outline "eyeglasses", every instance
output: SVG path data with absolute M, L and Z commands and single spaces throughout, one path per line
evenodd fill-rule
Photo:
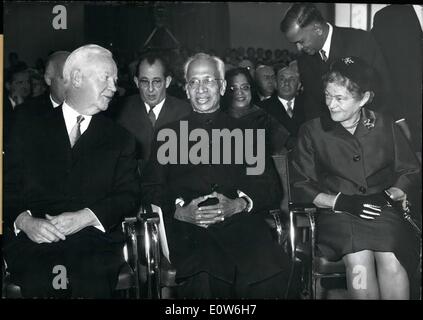
M 151 81 L 152 84 L 155 89 L 159 89 L 161 88 L 163 84 L 163 80 L 159 79 L 155 79 Z M 146 79 L 142 79 L 140 80 L 139 81 L 139 85 L 143 88 L 145 89 L 149 87 L 150 85 L 150 81 Z
M 242 85 L 238 87 L 236 86 L 230 86 L 229 90 L 230 89 L 233 92 L 240 90 L 246 92 L 250 91 L 251 87 L 250 85 L 246 84 L 244 85 Z
M 199 88 L 200 86 L 201 85 L 209 88 L 210 87 L 214 86 L 218 83 L 216 82 L 223 79 L 217 79 L 209 77 L 202 80 L 198 79 L 191 79 L 188 81 L 188 85 L 190 89 L 195 90 Z

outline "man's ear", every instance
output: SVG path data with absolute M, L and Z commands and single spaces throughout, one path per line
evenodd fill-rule
M 319 36 L 322 36 L 323 32 L 323 30 L 322 26 L 318 23 L 314 23 L 313 27 L 313 31 Z
M 168 88 L 172 80 L 172 77 L 171 76 L 167 76 L 165 79 L 166 88 Z
M 75 87 L 81 87 L 82 83 L 82 73 L 80 69 L 76 69 L 72 71 L 70 75 L 70 83 Z
M 188 88 L 188 83 L 186 83 L 184 87 L 185 87 L 185 91 L 188 99 L 190 100 L 190 96 Z
M 139 81 L 137 77 L 135 75 L 133 79 L 133 80 L 136 85 L 137 88 L 139 88 Z
M 51 79 L 48 75 L 44 74 L 44 80 L 48 87 L 49 86 L 50 88 L 51 84 Z
M 220 87 L 220 95 L 223 96 L 224 96 L 226 89 L 227 84 L 226 80 L 222 80 L 222 83 Z

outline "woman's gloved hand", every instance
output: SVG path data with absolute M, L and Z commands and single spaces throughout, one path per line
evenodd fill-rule
M 346 195 L 341 193 L 337 198 L 334 207 L 334 211 L 346 212 L 366 220 L 373 220 L 381 214 L 382 208 L 387 202 L 383 194 L 381 193 L 370 195 L 363 196 L 359 195 Z

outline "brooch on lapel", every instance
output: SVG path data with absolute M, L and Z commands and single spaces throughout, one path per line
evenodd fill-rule
M 368 110 L 364 108 L 362 108 L 363 124 L 368 130 L 370 130 L 374 128 L 376 119 L 375 114 L 372 110 Z

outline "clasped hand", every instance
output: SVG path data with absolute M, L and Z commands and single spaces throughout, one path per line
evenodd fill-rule
M 244 200 L 239 198 L 233 199 L 228 198 L 222 194 L 215 192 L 213 193 L 193 199 L 189 204 L 183 207 L 183 206 L 176 205 L 176 210 L 174 215 L 175 219 L 194 224 L 198 226 L 207 228 L 210 225 L 224 221 L 227 218 L 246 209 L 246 203 Z M 217 198 L 219 202 L 217 204 L 199 207 L 198 205 L 210 198 Z
M 88 210 L 84 209 L 72 212 L 65 212 L 56 216 L 45 215 L 46 219 L 32 217 L 26 213 L 17 221 L 17 227 L 23 231 L 31 240 L 37 243 L 51 243 L 66 239 L 66 236 L 76 233 L 86 227 L 93 224 L 93 219 Z
M 380 193 L 378 194 L 364 196 L 358 195 L 350 195 L 340 194 L 337 199 L 333 210 L 337 211 L 346 212 L 366 220 L 373 220 L 381 214 L 382 208 L 387 202 L 383 194 Z

